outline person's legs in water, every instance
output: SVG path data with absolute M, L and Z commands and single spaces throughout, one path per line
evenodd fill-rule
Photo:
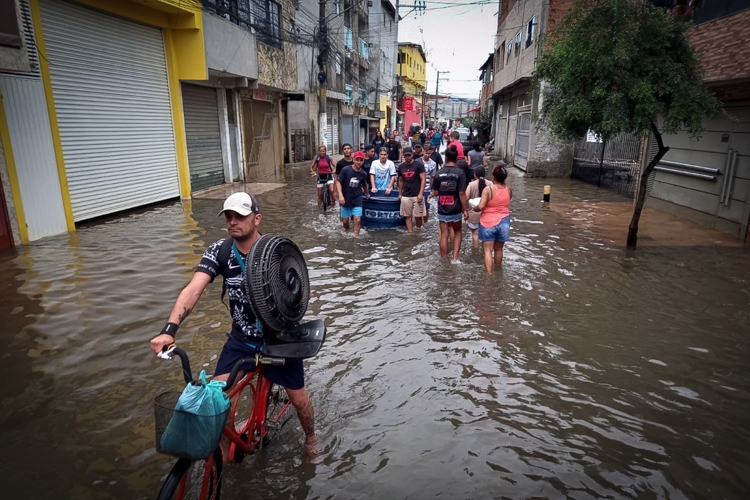
M 300 389 L 293 389 L 285 388 L 290 401 L 295 408 L 300 422 L 306 438 L 306 450 L 310 453 L 316 453 L 316 448 L 317 440 L 314 428 L 314 411 L 312 403 L 304 387 Z
M 461 244 L 461 231 L 462 223 L 459 219 L 459 221 L 450 223 L 452 227 L 453 243 L 453 259 L 458 262 L 460 250 Z
M 331 182 L 326 186 L 329 191 L 331 201 L 331 205 L 333 208 L 338 200 L 338 198 L 337 194 L 335 191 L 333 182 Z
M 492 272 L 493 264 L 493 245 L 498 242 L 486 241 L 483 244 L 484 262 L 485 268 L 488 273 Z
M 439 233 L 440 240 L 439 247 L 440 245 L 440 253 L 441 257 L 448 255 L 448 235 L 450 231 L 449 224 L 445 222 L 441 221 L 439 222 L 440 234 Z
M 340 220 L 346 232 L 348 232 L 350 228 L 350 218 L 352 215 L 352 209 L 340 205 Z
M 478 229 L 478 224 L 476 228 L 471 227 L 471 225 L 468 227 L 470 227 L 472 234 L 472 246 L 474 249 L 479 248 Z
M 494 262 L 496 266 L 502 266 L 503 252 L 504 242 L 494 241 Z
M 323 189 L 325 189 L 325 187 L 317 187 L 317 202 L 318 206 L 321 206 L 322 205 L 322 201 Z

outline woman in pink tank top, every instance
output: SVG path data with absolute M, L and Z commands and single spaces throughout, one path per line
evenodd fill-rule
M 485 267 L 488 273 L 492 271 L 493 263 L 500 267 L 502 263 L 504 243 L 509 240 L 510 218 L 509 207 L 512 197 L 512 189 L 506 185 L 507 172 L 503 163 L 494 168 L 492 175 L 492 185 L 482 191 L 480 204 L 473 210 L 481 212 L 478 236 L 483 245 Z

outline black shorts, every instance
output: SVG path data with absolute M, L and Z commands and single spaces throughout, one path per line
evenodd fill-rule
M 287 359 L 284 366 L 280 366 L 264 365 L 263 375 L 271 382 L 293 390 L 304 388 L 304 369 L 302 360 L 296 359 Z M 249 357 L 254 355 L 258 350 L 257 346 L 238 340 L 230 335 L 228 335 L 228 339 L 223 348 L 218 360 L 215 372 L 215 376 L 230 373 L 235 363 L 244 357 Z

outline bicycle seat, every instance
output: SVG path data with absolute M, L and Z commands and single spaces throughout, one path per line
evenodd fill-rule
M 313 357 L 318 353 L 324 342 L 326 334 L 325 322 L 321 319 L 316 319 L 299 325 L 295 328 L 278 332 L 274 332 L 271 343 L 265 346 L 263 351 L 265 355 L 271 357 L 295 359 L 305 359 Z

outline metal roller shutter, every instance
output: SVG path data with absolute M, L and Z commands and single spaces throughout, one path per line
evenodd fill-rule
M 70 3 L 54 0 L 40 0 L 43 29 L 68 183 L 75 220 L 79 221 L 180 196 L 174 136 L 162 30 L 131 22 Z
M 191 182 L 191 188 L 193 192 L 224 183 L 224 176 L 217 95 L 215 88 L 186 84 L 182 84 L 183 103 L 189 166 Z

